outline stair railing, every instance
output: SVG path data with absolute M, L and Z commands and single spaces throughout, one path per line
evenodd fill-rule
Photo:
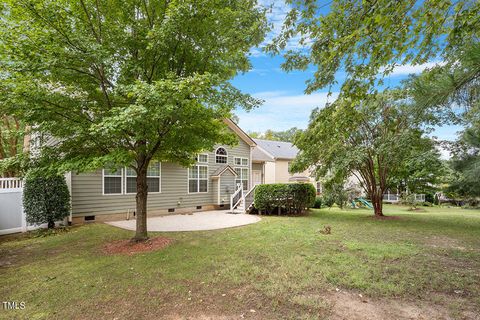
M 237 189 L 232 195 L 230 199 L 230 210 L 232 210 L 236 207 L 237 207 L 240 202 L 242 201 L 243 197 L 243 188 L 241 184 L 237 184 Z
M 243 196 L 243 200 L 245 209 L 245 211 L 249 209 L 249 208 L 254 202 L 254 197 L 256 185 L 255 185 Z

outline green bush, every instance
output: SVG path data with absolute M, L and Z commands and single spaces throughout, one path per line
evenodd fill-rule
M 70 195 L 64 176 L 58 176 L 43 177 L 35 176 L 27 176 L 25 183 L 23 195 L 23 204 L 27 222 L 37 224 L 47 223 L 49 228 L 53 228 L 55 225 L 55 221 L 61 220 L 70 214 Z
M 310 207 L 314 204 L 316 191 L 314 186 L 308 183 L 302 184 L 295 184 L 269 184 L 259 185 L 256 187 L 254 199 L 255 208 L 267 214 L 275 213 L 284 214 L 298 214 L 303 212 L 306 208 Z
M 322 198 L 320 197 L 316 197 L 314 202 L 313 207 L 314 208 L 320 209 L 322 206 Z
M 322 204 L 327 207 L 330 208 L 335 204 L 335 198 L 332 194 L 328 193 L 327 193 L 322 196 Z

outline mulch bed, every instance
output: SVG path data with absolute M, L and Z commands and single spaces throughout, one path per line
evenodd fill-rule
M 168 238 L 164 237 L 158 237 L 154 238 L 151 238 L 144 242 L 131 242 L 130 239 L 113 241 L 104 245 L 103 250 L 104 253 L 109 255 L 116 254 L 128 255 L 129 256 L 139 253 L 143 252 L 147 252 L 160 250 L 166 247 L 172 243 L 173 239 Z

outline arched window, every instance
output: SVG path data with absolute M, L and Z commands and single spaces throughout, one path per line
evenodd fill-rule
M 218 147 L 216 151 L 216 163 L 227 163 L 227 152 L 225 148 L 221 147 Z

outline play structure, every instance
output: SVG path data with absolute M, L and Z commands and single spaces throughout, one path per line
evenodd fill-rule
M 372 204 L 365 199 L 361 197 L 357 198 L 356 198 L 351 201 L 352 207 L 353 208 L 359 208 L 362 206 L 364 206 L 368 208 L 373 209 L 373 208 Z

